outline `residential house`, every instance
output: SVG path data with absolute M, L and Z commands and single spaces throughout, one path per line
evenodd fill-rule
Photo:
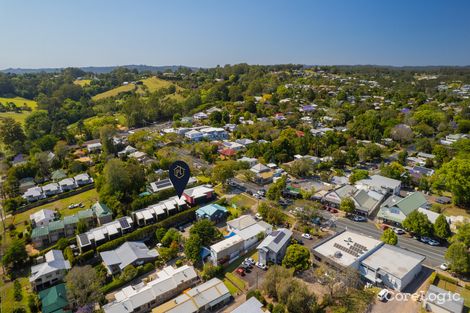
M 253 140 L 246 138 L 243 138 L 235 140 L 235 142 L 240 144 L 244 146 L 245 147 L 247 147 L 252 144 L 255 143 Z
M 292 234 L 293 234 L 291 230 L 284 228 L 280 228 L 274 231 L 273 231 L 259 244 L 257 248 L 258 252 L 258 259 L 260 263 L 265 264 L 269 262 L 276 264 L 280 264 L 286 252 L 288 246 L 291 240 Z
M 219 150 L 219 154 L 221 159 L 224 160 L 233 159 L 236 157 L 237 153 L 236 149 L 226 148 L 224 149 Z
M 160 202 L 156 204 L 151 205 L 143 209 L 133 212 L 133 218 L 136 224 L 136 225 L 140 226 L 152 224 L 158 221 L 183 210 L 187 207 L 186 202 L 181 198 L 176 196 Z
M 269 313 L 268 309 L 267 311 L 262 309 L 263 305 L 256 297 L 251 297 L 242 304 L 232 311 L 230 312 L 233 313 Z
M 196 217 L 198 220 L 203 219 L 208 219 L 213 222 L 217 223 L 224 220 L 226 218 L 228 211 L 226 208 L 218 204 L 211 204 L 204 206 L 196 210 Z
M 96 203 L 92 205 L 91 209 L 94 213 L 96 218 L 99 225 L 104 225 L 102 224 L 108 223 L 112 221 L 112 213 L 111 211 L 104 203 L 100 202 L 96 202 Z
M 102 149 L 102 144 L 99 142 L 94 142 L 96 143 L 91 143 L 86 145 L 87 151 L 90 153 L 96 153 L 101 151 Z
M 203 120 L 208 118 L 208 115 L 206 113 L 202 112 L 199 112 L 193 115 L 193 119 L 197 121 Z
M 46 226 L 51 222 L 55 220 L 56 216 L 56 212 L 52 210 L 44 209 L 39 211 L 38 211 L 30 215 L 30 220 L 33 228 L 37 227 Z
M 148 312 L 153 308 L 177 296 L 183 291 L 195 286 L 199 279 L 196 272 L 192 266 L 184 265 L 178 268 L 168 266 L 164 268 L 156 274 L 156 278 L 146 283 L 142 283 L 132 286 L 128 286 L 115 293 L 115 300 L 103 306 L 104 313 L 139 313 Z
M 171 182 L 169 178 L 164 178 L 166 179 L 163 179 L 150 183 L 148 190 L 149 192 L 156 193 L 164 190 L 173 188 L 173 184 Z
M 260 185 L 270 184 L 273 180 L 273 173 L 270 168 L 260 163 L 259 163 L 249 169 L 254 173 L 255 173 L 254 182 Z
M 184 134 L 185 137 L 192 141 L 197 142 L 203 140 L 204 136 L 205 135 L 201 132 L 197 130 L 190 130 Z
M 419 192 L 414 192 L 403 198 L 397 195 L 393 195 L 388 198 L 383 202 L 377 215 L 379 221 L 392 224 L 400 225 L 407 216 L 412 212 L 416 210 L 421 207 L 426 207 L 428 203 L 423 193 Z
M 132 265 L 134 266 L 138 266 L 148 262 L 154 261 L 158 257 L 158 253 L 155 249 L 149 250 L 146 245 L 142 242 L 126 242 L 114 250 L 101 252 L 100 255 L 103 261 L 103 263 L 109 274 L 112 275 L 122 272 L 126 266 Z
M 79 186 L 81 186 L 93 183 L 93 179 L 86 173 L 83 173 L 76 175 L 74 178 L 75 183 Z
M 223 264 L 228 263 L 228 264 L 235 260 L 241 255 L 244 250 L 244 242 L 242 237 L 236 234 L 221 241 L 210 246 L 210 251 L 211 259 L 214 265 L 219 265 Z
M 45 262 L 40 264 L 35 265 L 31 267 L 31 275 L 29 279 L 32 287 L 36 290 L 46 288 L 52 286 L 58 282 L 63 280 L 67 272 L 71 267 L 70 262 L 64 259 L 62 251 L 58 250 L 49 250 L 45 255 Z
M 120 158 L 128 155 L 133 153 L 137 151 L 137 149 L 129 145 L 127 146 L 122 150 L 118 152 L 118 157 L 120 157 Z
M 60 284 L 39 292 L 38 296 L 41 304 L 41 313 L 70 313 L 73 311 L 69 310 L 69 305 L 67 295 L 66 287 L 64 283 Z
M 211 141 L 214 140 L 224 140 L 228 139 L 229 136 L 227 132 L 222 128 L 210 127 L 206 127 L 208 128 L 204 128 L 200 129 L 200 131 L 203 135 L 203 139 L 204 138 Z
M 32 187 L 26 190 L 22 196 L 25 199 L 29 202 L 34 202 L 47 197 L 42 193 L 42 188 L 38 186 L 34 187 Z
M 358 190 L 353 196 L 352 198 L 355 204 L 355 212 L 365 216 L 369 216 L 369 215 L 377 210 L 384 199 L 385 195 L 372 190 L 369 191 L 365 190 Z
M 186 290 L 179 296 L 159 306 L 152 310 L 152 313 L 181 312 L 187 313 L 208 312 L 213 312 L 220 311 L 223 306 L 232 301 L 232 297 L 229 291 L 223 282 L 219 278 L 214 278 L 206 282 L 191 289 Z
M 47 197 L 51 196 L 56 195 L 62 192 L 61 188 L 59 186 L 57 183 L 50 183 L 41 187 L 44 195 Z
M 423 300 L 422 305 L 426 312 L 445 313 L 464 313 L 464 299 L 461 295 L 438 287 L 434 285 L 430 285 L 428 290 L 425 295 Z
M 35 178 L 29 177 L 25 177 L 27 178 L 20 179 L 19 184 L 20 182 L 19 188 L 19 192 L 22 193 L 26 192 L 29 189 L 36 186 L 34 179 Z
M 67 177 L 67 176 L 64 170 L 60 169 L 56 170 L 57 171 L 52 172 L 51 179 L 55 182 L 57 182 Z
M 213 188 L 209 185 L 201 185 L 192 188 L 186 189 L 183 192 L 183 196 L 185 200 L 190 206 L 194 206 L 200 204 L 205 203 L 215 198 L 215 193 Z
M 56 221 L 50 222 L 48 226 L 47 226 L 49 234 L 49 239 L 51 243 L 56 242 L 60 239 L 65 237 L 65 226 L 63 220 L 60 220 Z
M 39 227 L 33 228 L 31 234 L 31 239 L 34 247 L 39 248 L 43 247 L 44 246 L 48 246 L 50 243 L 48 226 L 41 226 Z
M 88 250 L 94 247 L 97 247 L 106 242 L 113 239 L 120 237 L 125 234 L 129 232 L 133 229 L 134 222 L 131 217 L 125 216 L 118 219 L 95 228 L 91 229 L 85 233 L 80 234 L 76 235 L 77 244 L 81 252 Z
M 251 167 L 252 167 L 256 165 L 257 163 L 258 165 L 258 160 L 255 158 L 251 158 L 244 156 L 236 161 L 241 162 L 247 162 L 250 168 Z
M 59 185 L 63 192 L 68 191 L 69 191 L 77 188 L 77 184 L 76 184 L 74 179 L 72 178 L 67 178 L 60 181 L 59 180 Z

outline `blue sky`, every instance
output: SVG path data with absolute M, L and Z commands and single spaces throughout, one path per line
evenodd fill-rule
M 159 1 L 81 0 L 75 1 L 53 0 L 30 1 L 22 0 L 0 0 L 0 69 L 11 67 L 53 67 L 123 65 L 128 64 L 210 66 L 239 63 L 262 64 L 294 63 L 309 64 L 369 64 L 392 65 L 470 65 L 470 1 L 404 0 L 309 0 L 183 0 Z

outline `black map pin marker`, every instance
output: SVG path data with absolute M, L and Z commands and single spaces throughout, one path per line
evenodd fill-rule
M 190 169 L 186 162 L 180 161 L 176 161 L 170 165 L 169 170 L 169 177 L 177 193 L 178 197 L 181 197 L 190 177 Z

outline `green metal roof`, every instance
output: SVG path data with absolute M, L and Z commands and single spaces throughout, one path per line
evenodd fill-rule
M 42 237 L 44 236 L 48 236 L 49 232 L 49 231 L 48 227 L 44 227 L 38 227 L 33 229 L 31 235 L 32 238 Z
M 39 292 L 39 297 L 41 301 L 42 305 L 42 313 L 64 312 L 63 309 L 68 306 L 68 303 L 65 284 L 62 283 L 53 287 L 44 290 Z
M 104 216 L 112 214 L 110 210 L 105 204 L 100 202 L 96 202 L 92 207 L 98 218 L 99 217 Z
M 83 210 L 78 212 L 77 214 L 79 219 L 81 219 L 93 217 L 93 210 L 91 209 L 86 209 L 88 210 Z
M 65 225 L 74 224 L 78 223 L 79 219 L 78 215 L 76 214 L 69 216 L 65 216 L 63 220 L 64 224 Z
M 61 229 L 65 228 L 64 227 L 64 222 L 61 220 L 57 221 L 54 221 L 49 223 L 48 228 L 49 228 L 49 232 Z
M 427 201 L 423 194 L 420 192 L 414 192 L 403 199 L 396 203 L 396 205 L 406 216 L 423 205 L 427 203 Z
M 67 176 L 64 170 L 59 169 L 59 170 L 54 171 L 51 176 L 51 177 L 54 181 L 58 181 L 63 179 L 67 177 Z

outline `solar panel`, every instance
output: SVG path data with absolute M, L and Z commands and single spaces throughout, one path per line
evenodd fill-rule
M 82 245 L 82 246 L 90 244 L 90 242 L 88 236 L 85 234 L 79 234 L 80 241 Z
M 154 182 L 155 186 L 159 189 L 167 187 L 172 186 L 172 184 L 170 180 L 168 179 L 163 180 Z
M 283 238 L 284 238 L 285 234 L 284 232 L 280 232 L 274 239 L 274 243 L 278 244 Z
M 119 221 L 120 224 L 122 228 L 129 228 L 130 226 L 127 220 L 127 218 L 123 217 L 124 218 L 120 218 Z

